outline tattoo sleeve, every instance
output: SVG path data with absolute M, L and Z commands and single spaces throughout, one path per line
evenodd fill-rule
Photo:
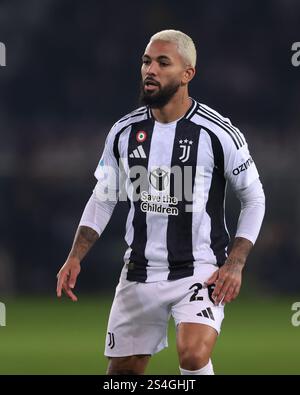
M 253 246 L 252 242 L 251 242 L 247 239 L 241 237 L 237 237 L 234 241 L 232 248 L 228 257 L 226 261 L 226 264 L 231 265 L 239 265 L 243 266 L 244 265 L 249 254 Z
M 86 226 L 80 226 L 77 230 L 72 247 L 72 248 L 70 252 L 69 257 L 76 258 L 80 261 L 83 259 L 94 244 L 99 237 L 98 233 L 92 229 Z

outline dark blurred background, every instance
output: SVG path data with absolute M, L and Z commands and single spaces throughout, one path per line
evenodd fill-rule
M 68 254 L 79 219 L 95 183 L 93 173 L 102 152 L 105 137 L 113 123 L 138 105 L 141 57 L 151 35 L 160 30 L 170 28 L 182 30 L 193 38 L 198 52 L 197 75 L 190 87 L 190 95 L 229 117 L 245 134 L 263 182 L 267 200 L 266 218 L 258 241 L 248 261 L 244 286 L 258 293 L 296 294 L 300 288 L 300 245 L 299 241 L 300 191 L 298 161 L 300 154 L 299 124 L 300 120 L 300 67 L 294 67 L 291 62 L 293 42 L 300 41 L 300 2 L 296 0 L 246 1 L 131 1 L 127 2 L 58 0 L 0 1 L 0 41 L 6 45 L 6 67 L 0 67 L 0 295 L 55 294 L 56 274 Z M 116 210 L 108 227 L 84 262 L 78 285 L 80 292 L 111 290 L 118 280 L 125 246 L 123 240 L 127 207 L 121 204 Z M 233 236 L 239 207 L 237 199 L 228 199 L 228 224 Z

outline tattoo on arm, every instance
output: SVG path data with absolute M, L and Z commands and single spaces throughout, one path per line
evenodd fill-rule
M 241 237 L 237 237 L 234 241 L 233 246 L 228 257 L 226 261 L 226 264 L 231 265 L 235 265 L 244 266 L 244 265 L 249 254 L 253 246 L 253 245 L 250 241 L 246 239 Z
M 69 257 L 77 258 L 80 262 L 83 259 L 94 244 L 99 237 L 98 233 L 92 229 L 88 227 L 84 226 L 80 226 L 77 230 Z

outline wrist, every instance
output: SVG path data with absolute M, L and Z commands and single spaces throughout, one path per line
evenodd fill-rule
M 68 257 L 68 261 L 72 261 L 73 263 L 80 264 L 81 262 L 81 261 L 80 257 L 79 257 L 71 252 Z
M 235 255 L 229 255 L 225 263 L 225 264 L 230 265 L 234 265 L 241 268 L 241 270 L 244 266 L 246 262 L 246 258 L 241 256 Z

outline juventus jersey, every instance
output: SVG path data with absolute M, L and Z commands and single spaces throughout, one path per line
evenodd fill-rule
M 208 264 L 223 265 L 226 259 L 229 240 L 224 214 L 224 206 L 226 186 L 228 181 L 234 190 L 246 188 L 259 177 L 256 167 L 250 155 L 244 136 L 229 120 L 207 106 L 192 99 L 192 105 L 186 114 L 178 120 L 168 123 L 156 122 L 148 106 L 139 108 L 116 122 L 108 134 L 103 154 L 95 173 L 98 182 L 96 188 L 98 198 L 126 199 L 129 204 L 125 239 L 128 245 L 124 257 L 127 280 L 142 282 L 173 280 L 193 275 L 194 269 L 197 265 Z

